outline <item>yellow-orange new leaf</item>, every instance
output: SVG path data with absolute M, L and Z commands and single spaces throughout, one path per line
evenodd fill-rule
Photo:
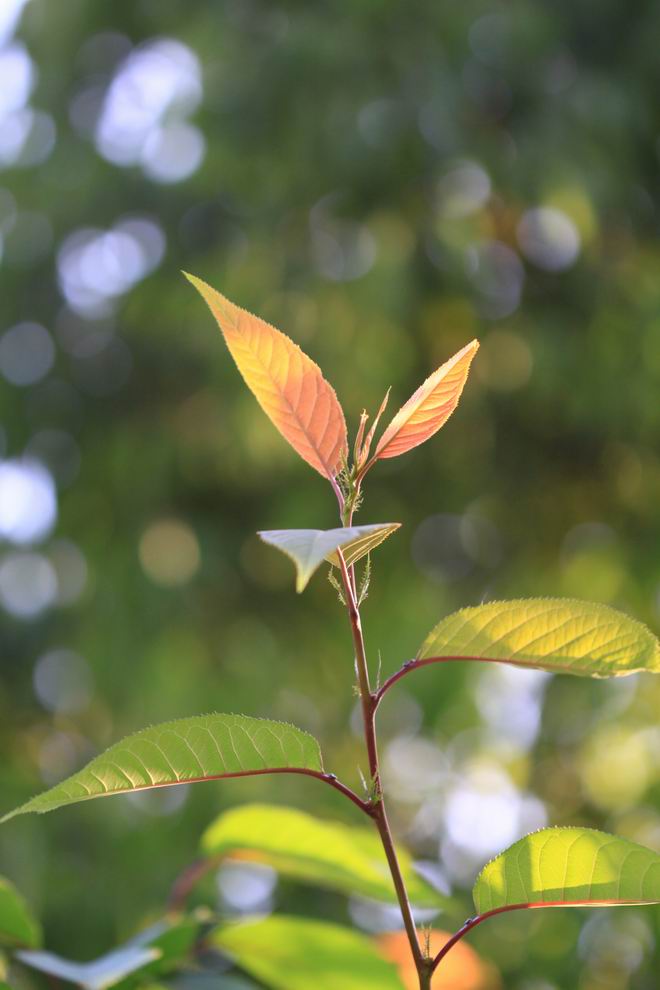
M 479 341 L 473 340 L 435 371 L 416 391 L 397 413 L 379 440 L 374 459 L 394 457 L 404 453 L 427 440 L 442 427 L 456 407 L 466 381 L 471 362 L 479 346 Z
M 347 447 L 347 431 L 343 412 L 334 390 L 323 376 L 319 367 L 285 334 L 264 321 L 232 303 L 198 277 L 184 273 L 206 301 L 222 332 L 227 345 L 244 380 L 271 421 L 300 456 L 325 477 L 331 479 L 339 472 L 341 458 Z
M 494 967 L 479 956 L 472 947 L 460 941 L 447 955 L 435 972 L 432 982 L 432 990 L 501 990 L 501 983 Z M 396 964 L 404 986 L 407 990 L 418 990 L 419 980 L 406 935 L 403 931 L 384 934 L 378 937 L 377 942 L 383 956 Z M 429 951 L 432 958 L 444 947 L 451 936 L 447 932 L 432 930 L 429 936 Z M 425 935 L 421 936 L 421 944 L 425 945 Z

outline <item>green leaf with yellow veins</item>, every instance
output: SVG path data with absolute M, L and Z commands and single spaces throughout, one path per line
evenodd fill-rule
M 1 822 L 27 812 L 44 813 L 63 806 L 98 797 L 186 783 L 283 771 L 323 773 L 319 744 L 311 735 L 289 724 L 239 715 L 215 714 L 176 720 L 137 732 L 111 747 L 76 774 L 6 815 Z
M 479 914 L 516 907 L 643 905 L 660 903 L 660 854 L 631 841 L 588 828 L 547 828 L 521 839 L 489 863 L 478 877 L 473 890 L 474 903 Z
M 630 674 L 642 671 L 660 673 L 660 643 L 647 627 L 623 613 L 605 605 L 567 599 L 547 599 L 543 598 L 493 602 L 460 610 L 444 619 L 432 630 L 417 654 L 419 661 L 465 660 L 496 661 L 554 672 L 602 678 Z

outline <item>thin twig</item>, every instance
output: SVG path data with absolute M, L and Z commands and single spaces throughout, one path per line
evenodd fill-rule
M 183 911 L 190 895 L 198 882 L 220 864 L 221 856 L 211 856 L 195 861 L 183 870 L 176 878 L 171 888 L 167 903 L 167 912 L 179 913 Z

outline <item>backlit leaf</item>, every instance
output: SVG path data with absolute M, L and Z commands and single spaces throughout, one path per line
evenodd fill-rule
M 238 715 L 216 714 L 176 720 L 137 732 L 118 743 L 93 760 L 79 772 L 5 816 L 3 822 L 16 815 L 31 812 L 43 813 L 62 806 L 97 797 L 184 783 L 264 773 L 270 770 L 299 769 L 322 771 L 322 762 L 318 744 L 312 736 L 288 724 Z
M 44 951 L 27 951 L 17 953 L 17 957 L 25 964 L 48 975 L 77 985 L 87 990 L 104 990 L 117 984 L 130 974 L 136 973 L 159 956 L 159 949 L 127 945 L 88 963 L 78 963 Z
M 242 969 L 274 990 L 388 990 L 404 990 L 396 968 L 385 960 L 368 938 L 352 930 L 329 923 L 285 916 L 272 916 L 266 919 L 219 928 L 211 937 L 211 943 L 232 957 Z
M 386 859 L 377 833 L 370 827 L 349 826 L 339 822 L 324 821 L 300 811 L 284 807 L 254 804 L 238 807 L 224 813 L 209 826 L 202 838 L 202 848 L 206 854 L 255 860 L 266 863 L 283 875 L 292 879 L 336 890 L 346 894 L 357 894 L 396 904 L 396 897 Z M 413 870 L 411 858 L 405 849 L 398 847 L 399 862 L 403 872 L 411 901 L 418 906 L 437 907 L 446 902 L 446 898 L 421 879 Z
M 489 963 L 483 960 L 472 947 L 465 942 L 459 942 L 445 958 L 433 977 L 433 990 L 501 990 L 501 982 L 495 968 Z M 403 930 L 378 936 L 377 943 L 383 955 L 396 964 L 406 990 L 419 990 L 419 980 L 406 934 Z M 420 933 L 420 942 L 424 947 L 428 936 L 428 947 L 430 956 L 435 957 L 451 937 L 447 932 L 433 930 L 429 933 Z
M 344 415 L 334 390 L 324 378 L 320 369 L 289 337 L 264 321 L 232 303 L 206 283 L 194 276 L 184 273 L 206 301 L 222 332 L 228 347 L 246 383 L 272 422 L 301 457 L 325 477 L 332 478 L 338 473 L 342 454 L 347 450 L 347 435 Z
M 640 671 L 660 672 L 660 642 L 643 624 L 608 606 L 568 599 L 530 599 L 495 602 L 463 609 L 442 620 L 425 640 L 417 656 L 419 660 L 432 657 L 500 661 L 516 665 L 584 676 L 601 677 L 619 676 Z
M 456 407 L 466 381 L 471 362 L 479 346 L 479 341 L 473 340 L 435 371 L 417 390 L 396 414 L 378 442 L 374 459 L 396 457 L 426 441 L 442 427 Z
M 377 546 L 400 527 L 400 523 L 390 523 L 324 530 L 302 529 L 263 531 L 258 533 L 261 539 L 285 553 L 292 559 L 296 568 L 296 590 L 302 592 L 313 574 L 325 559 L 338 567 L 339 561 L 336 550 L 341 549 L 346 563 L 349 567 Z
M 49 952 L 20 952 L 16 954 L 24 964 L 55 977 L 78 985 L 88 990 L 105 990 L 113 985 L 127 988 L 134 985 L 138 976 L 141 982 L 172 970 L 189 955 L 200 933 L 201 923 L 194 917 L 185 917 L 175 920 L 163 920 L 144 930 L 120 947 L 90 962 L 80 963 L 69 960 Z
M 474 902 L 478 913 L 482 914 L 508 906 L 603 906 L 621 904 L 660 904 L 660 855 L 634 842 L 587 828 L 548 828 L 521 839 L 487 865 L 477 879 L 473 891 Z
M 40 925 L 32 915 L 24 899 L 11 882 L 0 876 L 0 943 L 33 947 L 39 946 L 41 939 L 41 932 Z

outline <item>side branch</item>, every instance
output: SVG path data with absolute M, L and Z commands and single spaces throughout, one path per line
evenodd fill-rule
M 503 906 L 473 917 L 469 918 L 458 931 L 454 934 L 433 959 L 431 970 L 433 973 L 443 959 L 462 938 L 483 922 L 490 918 L 500 914 L 521 910 L 568 906 L 566 902 L 556 901 L 558 902 L 528 903 L 522 903 Z
M 374 814 L 371 804 L 361 799 L 351 788 L 339 781 L 335 774 L 306 768 L 292 767 L 282 767 L 280 768 L 267 768 L 245 771 L 241 771 L 189 778 L 182 781 L 172 781 L 160 782 L 132 788 L 130 793 L 147 790 L 213 781 L 252 776 L 283 774 L 291 774 L 307 776 L 327 784 L 352 801 L 359 809 L 370 817 Z M 119 791 L 115 793 L 127 793 Z
M 349 787 L 341 782 L 335 774 L 303 768 L 276 768 L 253 771 L 246 774 L 239 773 L 224 775 L 225 778 L 251 775 L 280 774 L 297 774 L 311 777 L 329 785 L 353 802 L 359 809 L 370 817 L 373 813 L 371 805 L 362 799 Z
M 507 662 L 484 657 L 460 655 L 453 655 L 449 656 L 437 656 L 418 659 L 412 659 L 405 662 L 400 669 L 388 678 L 385 681 L 375 695 L 375 704 L 377 708 L 382 699 L 389 689 L 407 674 L 422 667 L 433 664 L 440 663 L 457 661 L 492 662 Z

